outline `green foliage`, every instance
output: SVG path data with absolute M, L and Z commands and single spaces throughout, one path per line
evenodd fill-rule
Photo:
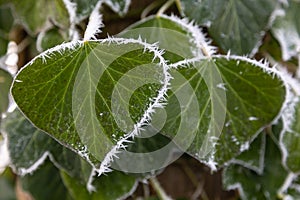
M 171 0 L 162 5 L 157 13 L 133 23 L 114 37 L 101 38 L 102 19 L 101 13 L 108 13 L 107 8 L 126 18 L 135 15 L 134 7 L 129 10 L 130 0 L 94 0 L 89 2 L 81 0 L 30 1 L 0 0 L 0 123 L 0 158 L 10 157 L 9 165 L 0 159 L 0 168 L 7 167 L 0 179 L 0 199 L 16 199 L 13 187 L 20 187 L 35 199 L 104 199 L 125 199 L 134 192 L 139 180 L 146 180 L 160 172 L 185 152 L 210 167 L 212 171 L 223 169 L 223 184 L 226 189 L 238 189 L 240 199 L 256 199 L 299 198 L 298 176 L 300 169 L 300 128 L 299 124 L 300 106 L 299 99 L 300 89 L 298 68 L 300 55 L 300 2 L 296 0 L 281 1 L 267 0 L 230 0 L 226 1 L 206 0 L 201 1 Z M 7 49 L 7 45 L 14 32 L 15 24 L 21 24 L 27 37 L 16 49 Z M 16 75 L 8 73 L 10 65 L 15 65 L 17 52 L 24 64 Z M 177 9 L 174 16 L 163 14 L 166 10 L 174 12 L 175 7 L 167 7 L 176 2 Z M 24 48 L 30 41 L 39 51 Z M 158 196 L 164 196 L 162 190 L 155 188 Z M 156 6 L 155 2 L 144 9 L 146 11 Z M 256 61 L 255 58 L 264 58 L 271 62 Z M 111 16 L 107 14 L 103 18 L 109 22 Z M 113 25 L 107 24 L 108 29 Z

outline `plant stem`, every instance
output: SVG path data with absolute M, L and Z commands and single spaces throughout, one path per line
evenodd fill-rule
M 159 10 L 156 15 L 158 17 L 160 17 L 175 1 L 176 0 L 168 0 Z
M 182 8 L 180 0 L 175 0 L 176 5 L 178 10 L 181 15 L 182 13 Z
M 155 1 L 153 2 L 145 8 L 141 14 L 141 19 L 145 18 L 150 12 L 151 11 L 155 8 L 162 4 L 162 2 L 160 1 Z
M 161 186 L 160 185 L 158 181 L 155 177 L 153 177 L 149 179 L 150 181 L 150 183 L 153 188 L 156 192 L 160 200 L 172 200 L 165 192 Z

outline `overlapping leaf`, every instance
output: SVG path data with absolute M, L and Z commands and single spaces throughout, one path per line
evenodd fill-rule
M 67 191 L 67 189 L 63 183 L 60 176 L 59 170 L 48 160 L 34 173 L 33 174 L 29 174 L 21 178 L 21 184 L 24 190 L 30 194 L 34 199 L 43 199 L 47 200 L 58 199 L 65 199 L 63 200 L 71 199 L 69 194 Z
M 267 28 L 271 15 L 275 9 L 277 2 L 272 0 L 259 1 L 237 0 L 220 1 L 216 0 L 193 1 L 187 0 L 181 0 L 184 14 L 195 21 L 199 24 L 208 26 L 208 30 L 210 35 L 220 48 L 227 52 L 229 50 L 233 53 L 238 55 L 253 54 L 257 51 L 257 46 L 262 39 L 264 30 Z
M 238 164 L 246 168 L 250 169 L 254 171 L 258 174 L 262 174 L 263 173 L 264 165 L 265 149 L 266 143 L 266 134 L 264 133 L 260 133 L 258 137 L 251 143 L 249 149 L 241 153 L 241 154 L 231 161 L 231 163 Z
M 3 3 L 7 3 L 12 4 L 15 10 L 18 17 L 19 22 L 20 22 L 24 25 L 28 32 L 32 34 L 36 34 L 45 28 L 48 23 L 48 27 L 50 23 L 49 18 L 52 22 L 61 27 L 68 27 L 68 13 L 65 7 L 63 0 L 58 0 L 50 1 L 44 0 L 38 1 L 26 0 L 22 1 L 14 0 L 10 1 L 6 0 L 3 0 Z
M 55 141 L 44 133 L 36 128 L 17 110 L 5 117 L 2 126 L 2 130 L 6 132 L 9 143 L 8 144 L 12 166 L 15 170 L 23 175 L 30 173 L 34 175 L 26 175 L 22 180 L 23 185 L 33 194 L 38 196 L 43 195 L 50 196 L 46 198 L 52 198 L 57 193 L 49 195 L 49 193 L 45 192 L 40 193 L 40 190 L 35 187 L 46 187 L 49 182 L 49 177 L 51 177 L 51 181 L 54 181 L 53 176 L 55 177 L 55 184 L 60 185 L 64 192 L 68 191 L 73 199 L 80 199 L 81 195 L 75 196 L 82 191 L 86 198 L 95 198 L 92 196 L 100 197 L 104 194 L 106 200 L 110 191 L 110 187 L 105 187 L 109 184 L 120 184 L 120 188 L 114 190 L 115 197 L 126 196 L 134 187 L 136 183 L 136 178 L 120 172 L 113 172 L 108 175 L 110 176 L 92 177 L 92 166 L 90 165 L 73 152 Z M 64 188 L 60 179 L 59 170 L 62 171 L 64 183 L 67 188 Z M 87 187 L 93 187 L 95 191 L 92 195 L 87 191 Z M 38 176 L 44 176 L 45 183 L 38 180 Z M 43 164 L 47 159 L 47 155 L 53 163 L 52 165 L 47 161 Z M 47 187 L 50 193 L 52 188 Z M 72 180 L 75 181 L 71 183 L 67 180 Z M 73 191 L 75 186 L 77 190 Z
M 67 174 L 61 171 L 61 177 L 64 183 L 67 187 L 70 194 L 74 200 L 90 199 L 93 200 L 108 200 L 123 199 L 127 197 L 134 190 L 136 185 L 136 179 L 132 176 L 126 175 L 118 171 L 113 171 L 107 176 L 102 176 L 95 179 L 93 183 L 95 187 L 95 192 L 90 193 L 80 181 L 71 177 Z
M 36 128 L 16 109 L 13 113 L 8 113 L 6 118 L 3 119 L 1 126 L 1 130 L 6 133 L 8 140 L 8 147 L 10 155 L 11 163 L 13 167 L 18 173 L 23 174 L 29 173 L 36 169 L 46 158 L 48 155 L 52 160 L 59 168 L 63 169 L 69 173 L 70 176 L 75 176 L 80 179 L 80 170 L 81 162 L 79 157 L 75 153 L 68 149 L 64 147 L 42 131 L 41 131 Z
M 136 133 L 149 114 L 148 108 L 151 112 L 155 108 L 154 104 L 159 104 L 168 83 L 168 78 L 163 59 L 154 47 L 136 40 L 114 39 L 109 39 L 102 41 L 69 43 L 48 51 L 36 58 L 23 69 L 17 76 L 12 89 L 15 100 L 22 111 L 35 125 L 50 134 L 63 144 L 74 150 L 97 167 L 105 159 L 107 165 L 111 158 L 106 154 L 119 147 L 130 136 Z
M 290 0 L 288 4 L 288 5 L 285 6 L 283 13 L 277 17 L 272 27 L 272 32 L 279 42 L 281 47 L 283 60 L 288 60 L 292 57 L 294 56 L 298 56 L 300 53 L 300 23 L 299 19 L 300 15 L 300 2 L 295 0 Z
M 296 173 L 300 172 L 300 155 L 299 150 L 300 152 L 300 145 L 299 147 L 300 141 L 300 128 L 299 123 L 300 109 L 300 105 L 298 97 L 294 97 L 293 102 L 289 105 L 289 109 L 286 110 L 283 115 L 284 122 L 286 123 L 285 128 L 282 133 L 281 141 L 283 145 L 282 147 L 283 147 L 286 153 L 284 160 L 287 167 L 292 171 Z M 292 116 L 292 118 L 290 117 L 288 116 Z
M 223 182 L 226 188 L 229 189 L 238 188 L 242 199 L 276 199 L 280 191 L 279 190 L 284 183 L 285 180 L 288 175 L 288 173 L 282 165 L 281 158 L 281 153 L 280 148 L 278 145 L 278 141 L 280 130 L 278 131 L 274 131 L 274 135 L 267 135 L 266 142 L 266 148 L 264 165 L 263 174 L 258 174 L 254 171 L 248 169 L 238 165 L 231 165 L 224 170 L 223 177 Z M 265 132 L 261 134 L 266 134 Z

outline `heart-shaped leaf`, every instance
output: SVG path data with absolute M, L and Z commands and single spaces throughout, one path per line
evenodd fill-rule
M 225 1 L 213 0 L 205 0 L 201 1 L 193 0 L 181 0 L 184 14 L 195 21 L 199 24 L 208 26 L 208 30 L 210 35 L 217 44 L 226 52 L 230 50 L 232 53 L 240 55 L 251 54 L 253 55 L 257 50 L 258 45 L 262 39 L 263 34 L 269 23 L 271 15 L 276 8 L 277 2 L 273 0 L 258 1 L 240 0 L 229 0 Z
M 168 104 L 165 109 L 167 114 L 166 123 L 160 132 L 172 138 L 174 142 L 193 156 L 201 161 L 208 163 L 212 167 L 222 164 L 230 160 L 249 147 L 250 143 L 257 135 L 261 128 L 271 123 L 279 113 L 284 102 L 286 93 L 284 84 L 281 78 L 276 71 L 269 68 L 263 64 L 243 57 L 231 56 L 214 56 L 207 59 L 200 59 L 171 71 L 171 75 L 175 78 L 170 81 L 172 87 L 168 99 Z
M 105 40 L 69 43 L 58 46 L 38 56 L 20 71 L 14 82 L 12 90 L 15 101 L 23 112 L 36 126 L 50 134 L 59 141 L 79 154 L 99 169 L 99 173 L 106 171 L 109 164 L 116 152 L 123 147 L 128 138 L 137 135 L 142 126 L 146 124 L 156 107 L 160 107 L 169 83 L 169 75 L 163 58 L 155 46 L 132 39 L 109 39 Z

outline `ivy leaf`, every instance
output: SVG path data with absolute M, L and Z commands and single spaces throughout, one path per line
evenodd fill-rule
M 75 153 L 68 149 L 64 147 L 42 131 L 39 130 L 35 127 L 22 115 L 18 109 L 13 112 L 8 114 L 3 120 L 1 127 L 1 131 L 7 135 L 8 141 L 8 147 L 12 166 L 18 174 L 24 175 L 33 171 L 49 156 L 59 169 L 63 169 L 69 173 L 69 175 L 73 176 L 80 177 L 80 168 L 81 162 L 79 158 Z
M 160 15 L 162 16 L 151 16 L 144 19 L 130 26 L 123 31 L 117 36 L 128 38 L 141 38 L 149 43 L 158 43 L 160 48 L 166 50 L 164 57 L 166 59 L 173 63 L 186 59 L 189 59 L 200 56 L 203 56 L 202 50 L 205 49 L 209 52 L 214 50 L 208 45 L 206 40 L 199 28 L 190 23 L 185 19 L 180 19 L 175 16 Z
M 279 42 L 281 47 L 283 60 L 289 60 L 291 57 L 296 56 L 300 54 L 300 23 L 299 19 L 300 15 L 299 16 L 300 8 L 300 2 L 295 0 L 290 0 L 288 5 L 285 6 L 283 13 L 282 12 L 280 16 L 277 16 L 276 20 L 275 20 L 271 30 L 272 30 L 272 32 Z
M 278 145 L 279 131 L 273 135 L 267 135 L 266 141 L 266 145 L 265 160 L 264 169 L 262 174 L 257 174 L 256 172 L 238 165 L 231 165 L 224 170 L 223 175 L 223 183 L 227 189 L 231 189 L 238 188 L 242 199 L 276 199 L 278 196 L 279 189 L 283 184 L 288 174 L 282 165 L 281 158 L 281 153 L 280 149 Z M 255 198 L 252 197 L 255 193 Z
M 164 127 L 162 128 L 161 133 L 171 137 L 175 143 L 184 150 L 188 147 L 187 152 L 199 160 L 208 164 L 214 169 L 217 165 L 221 165 L 227 162 L 248 148 L 251 142 L 257 135 L 261 128 L 271 123 L 279 113 L 285 100 L 285 85 L 276 71 L 272 70 L 263 64 L 243 57 L 233 56 L 214 56 L 211 58 L 198 60 L 178 68 L 171 71 L 171 75 L 175 78 L 171 80 L 171 93 L 168 98 L 168 104 L 165 109 L 167 114 L 167 119 Z M 184 135 L 180 134 L 184 129 Z
M 6 133 L 9 143 L 8 143 L 12 167 L 20 174 L 23 175 L 30 173 L 34 175 L 36 170 L 40 172 L 39 168 L 48 157 L 58 169 L 63 171 L 64 177 L 68 177 L 62 179 L 66 182 L 66 186 L 72 197 L 74 194 L 73 187 L 79 187 L 75 192 L 84 191 L 84 194 L 90 197 L 90 192 L 87 188 L 96 190 L 93 194 L 99 197 L 102 193 L 107 194 L 111 191 L 109 186 L 107 189 L 101 186 L 104 185 L 115 183 L 117 178 L 124 186 L 122 190 L 115 190 L 117 194 L 121 196 L 125 195 L 132 190 L 136 183 L 135 178 L 132 176 L 126 175 L 120 172 L 113 172 L 108 175 L 110 176 L 93 177 L 93 174 L 91 165 L 84 161 L 76 154 L 55 141 L 43 132 L 37 129 L 16 109 L 13 113 L 9 113 L 3 122 L 2 127 L 3 131 Z M 67 182 L 67 180 L 74 180 L 74 184 L 78 184 L 77 186 Z M 30 182 L 32 181 L 30 177 L 25 180 Z M 45 167 L 42 166 L 43 171 Z M 44 177 L 49 179 L 51 177 Z
M 57 0 L 51 1 L 43 0 L 36 2 L 37 1 L 27 0 L 21 1 L 15 0 L 9 1 L 5 0 L 5 3 L 11 3 L 13 6 L 17 14 L 19 22 L 24 25 L 24 26 L 29 33 L 34 35 L 38 33 L 44 29 L 49 21 L 47 20 L 51 19 L 57 26 L 64 27 L 68 27 L 69 24 L 68 19 L 68 13 L 65 7 L 63 0 Z
M 167 72 L 167 67 L 160 53 L 155 47 L 134 39 L 106 39 L 108 40 L 97 41 L 68 43 L 50 50 L 38 56 L 24 68 L 17 76 L 13 85 L 12 92 L 15 100 L 22 111 L 36 126 L 50 134 L 63 144 L 72 149 L 99 169 L 99 173 L 106 171 L 113 156 L 129 138 L 137 134 L 139 130 L 147 121 L 151 112 L 159 106 L 169 83 L 169 76 Z
M 258 137 L 252 142 L 248 150 L 247 150 L 243 152 L 238 156 L 231 161 L 231 163 L 236 164 L 238 164 L 246 168 L 250 169 L 254 171 L 258 174 L 262 174 L 263 173 L 264 165 L 265 148 L 266 144 L 266 134 L 264 133 L 260 133 Z
M 58 199 L 71 199 L 69 193 L 68 195 L 67 189 L 64 185 L 61 179 L 59 171 L 50 161 L 48 161 L 41 165 L 39 169 L 32 174 L 29 174 L 23 177 L 21 177 L 21 184 L 24 190 L 30 193 L 34 198 L 35 199 L 43 199 L 47 200 Z
M 271 15 L 276 8 L 277 2 L 272 0 L 259 1 L 239 0 L 217 1 L 219 0 L 205 0 L 201 1 L 193 0 L 181 0 L 184 14 L 191 19 L 195 20 L 200 25 L 204 25 L 208 26 L 208 31 L 210 35 L 222 50 L 226 51 L 230 51 L 235 54 L 242 55 L 249 54 L 253 55 L 257 50 L 261 40 L 268 25 Z
M 67 174 L 61 171 L 61 177 L 68 190 L 70 194 L 74 200 L 88 199 L 95 200 L 107 200 L 124 199 L 130 195 L 135 189 L 137 185 L 134 177 L 130 176 L 118 171 L 114 171 L 110 173 L 106 176 L 102 176 L 97 178 L 93 181 L 93 185 L 95 185 L 95 192 L 89 193 L 85 186 L 77 179 L 72 178 Z
M 11 75 L 6 71 L 5 71 L 2 69 L 0 69 L 0 113 L 6 112 L 9 105 L 9 93 L 10 87 L 12 83 L 13 79 Z

